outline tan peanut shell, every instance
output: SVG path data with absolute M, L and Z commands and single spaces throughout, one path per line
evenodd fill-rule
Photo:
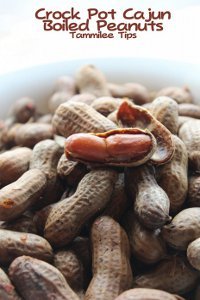
M 124 173 L 120 173 L 114 187 L 113 193 L 112 193 L 110 201 L 103 212 L 103 215 L 106 215 L 111 217 L 116 220 L 119 220 L 120 218 L 124 213 L 130 204 L 128 202 L 128 198 L 126 194 L 125 188 L 124 177 Z
M 34 145 L 43 140 L 48 139 L 52 139 L 53 137 L 53 131 L 52 126 L 51 124 L 33 123 L 28 123 L 21 125 L 16 131 L 14 136 L 16 145 L 18 145 L 32 148 Z
M 136 127 L 142 129 L 146 129 L 150 131 L 155 138 L 157 143 L 157 147 L 150 161 L 155 164 L 161 164 L 165 163 L 171 159 L 173 155 L 174 151 L 174 147 L 170 131 L 162 124 L 157 120 L 153 116 L 148 110 L 140 106 L 135 105 L 128 101 L 124 101 L 120 106 L 117 113 L 117 118 L 120 124 L 124 127 Z
M 54 87 L 54 91 L 61 91 L 66 92 L 73 95 L 74 94 L 76 93 L 76 89 L 75 82 L 72 76 L 67 76 L 66 75 L 58 77 L 56 81 L 55 82 Z
M 132 254 L 138 259 L 143 262 L 147 264 L 152 264 L 156 263 L 162 259 L 166 257 L 167 253 L 165 242 L 163 240 L 160 233 L 160 230 L 149 230 L 142 226 L 132 212 L 128 212 L 125 217 L 125 225 L 127 234 L 130 242 L 130 246 Z
M 162 97 L 163 96 L 156 98 L 151 104 L 151 106 L 150 111 L 155 118 L 161 123 L 173 134 L 177 134 L 178 130 L 178 104 L 174 100 L 169 97 L 164 96 Z
M 149 92 L 148 91 L 146 87 L 138 83 L 128 83 L 120 84 L 110 83 L 109 82 L 108 87 L 112 96 L 115 97 L 119 98 L 123 98 L 125 97 L 133 100 L 136 104 L 140 105 L 150 102 Z
M 82 67 L 81 67 L 77 73 L 75 79 L 76 85 L 81 95 L 83 93 L 88 93 L 93 95 L 97 97 L 108 96 L 110 96 L 110 92 L 108 88 L 106 79 L 103 73 L 94 66 L 92 65 L 86 65 Z
M 14 286 L 13 285 L 10 280 L 6 273 L 0 268 L 0 299 L 5 300 L 18 300 L 22 299 L 18 296 Z
M 118 109 L 118 108 L 123 101 L 123 100 L 119 98 L 107 97 L 101 97 L 99 98 L 98 98 L 92 102 L 91 107 L 92 107 L 97 111 L 103 115 L 107 117 L 109 114 Z
M 135 286 L 141 288 L 149 288 L 158 289 L 166 291 L 170 293 L 180 294 L 184 294 L 192 290 L 195 286 L 198 280 L 199 275 L 197 271 L 190 267 L 188 263 L 184 258 L 177 256 L 172 256 L 167 259 L 161 262 L 151 271 L 143 275 L 137 276 L 135 280 Z
M 170 224 L 164 226 L 162 230 L 162 233 L 164 238 L 168 244 L 174 248 L 181 250 L 186 250 L 188 246 L 189 243 L 200 237 L 200 207 L 196 207 L 192 208 L 188 208 L 183 210 L 176 215 L 172 220 Z
M 200 106 L 195 104 L 187 103 L 182 103 L 184 104 L 179 104 L 178 108 L 179 112 L 179 116 L 186 116 L 188 117 L 200 119 Z
M 164 190 L 157 184 L 154 174 L 154 169 L 150 166 L 143 165 L 138 167 L 132 168 L 127 168 L 126 175 L 126 181 L 128 189 L 130 192 L 132 200 L 134 204 L 134 210 L 140 221 L 144 226 L 150 229 L 154 229 L 161 228 L 165 223 L 169 222 L 170 218 L 169 213 L 170 202 L 168 197 Z
M 53 93 L 51 97 L 49 98 L 48 103 L 48 109 L 50 113 L 54 114 L 54 113 L 58 107 L 62 104 L 66 102 L 70 99 L 72 95 L 67 92 L 63 91 L 55 91 L 57 92 Z
M 117 110 L 114 111 L 107 116 L 107 118 L 113 122 L 114 123 L 118 125 L 117 114 Z
M 96 98 L 94 95 L 87 93 L 83 93 L 81 94 L 77 94 L 73 96 L 70 100 L 71 101 L 76 102 L 80 102 L 84 103 L 88 105 L 91 105 Z
M 36 258 L 47 261 L 51 261 L 53 257 L 53 252 L 51 247 L 49 243 L 43 238 L 37 235 L 29 233 L 25 233 L 13 231 L 8 230 L 0 229 L 0 263 L 3 264 L 8 264 L 12 262 L 16 257 L 23 255 L 29 255 Z
M 142 288 L 133 288 L 135 289 L 131 289 L 124 292 L 116 298 L 114 299 L 117 300 L 184 300 L 182 297 L 168 293 L 164 291 L 156 289 Z
M 193 267 L 199 271 L 200 271 L 200 238 L 197 238 L 197 239 L 190 243 L 187 249 L 187 256 L 188 260 Z
M 61 250 L 54 254 L 54 266 L 62 273 L 69 285 L 74 291 L 78 292 L 83 290 L 83 286 L 84 278 L 85 275 L 83 265 L 80 259 L 72 249 L 69 249 L 65 250 Z
M 5 221 L 9 221 L 14 219 L 18 217 L 32 205 L 37 201 L 42 194 L 45 188 L 46 184 L 46 178 L 43 172 L 37 169 L 33 169 L 26 172 L 16 181 L 8 185 L 0 190 L 0 220 Z
M 188 194 L 188 200 L 189 206 L 194 207 L 200 207 L 200 176 L 198 174 L 189 177 Z
M 158 183 L 167 194 L 169 198 L 170 202 L 170 212 L 173 214 L 179 211 L 182 207 L 185 201 L 187 195 L 188 187 L 188 156 L 186 147 L 184 143 L 176 136 L 172 134 L 172 139 L 175 146 L 175 151 L 171 161 L 165 164 L 160 167 Z
M 99 113 L 94 109 L 85 103 L 68 101 L 68 102 L 63 104 L 59 106 L 54 115 L 52 122 L 54 128 L 57 134 L 67 137 L 74 133 L 87 132 L 93 132 L 95 133 L 108 131 L 117 128 L 117 125 Z
M 193 97 L 188 87 L 179 87 L 172 86 L 161 89 L 157 94 L 157 97 L 161 96 L 165 96 L 170 97 L 175 100 L 178 104 L 185 103 L 192 103 L 193 101 Z
M 71 186 L 77 185 L 83 177 L 87 172 L 87 169 L 85 165 L 74 161 L 70 161 L 66 156 L 67 155 L 63 154 L 60 159 L 57 166 L 57 173 L 60 177 L 61 178 L 65 180 L 67 184 L 68 184 Z
M 30 233 L 37 233 L 37 230 L 35 225 L 33 221 L 33 216 L 29 215 L 23 215 L 17 219 L 14 220 L 10 222 L 2 222 L 2 224 L 0 224 L 0 228 L 3 229 L 14 231 Z
M 73 78 L 69 76 L 60 76 L 55 83 L 54 89 L 54 93 L 53 94 L 50 98 L 48 102 L 48 107 L 50 112 L 53 113 L 54 113 L 58 106 L 66 101 L 68 101 L 76 92 L 75 82 Z
M 23 299 L 30 300 L 36 299 L 39 300 L 50 300 L 54 299 L 65 300 L 79 300 L 79 298 L 72 290 L 69 286 L 64 277 L 60 272 L 60 271 L 51 265 L 43 261 L 27 256 L 22 256 L 15 259 L 12 263 L 9 268 L 9 275 L 12 281 L 16 287 Z
M 38 116 L 37 120 L 36 118 L 37 123 L 51 124 L 52 120 L 52 116 L 53 118 L 52 114 L 45 114 Z
M 133 278 L 132 277 L 132 272 L 130 264 L 130 255 L 129 242 L 127 236 L 125 232 L 119 224 L 110 217 L 106 216 L 101 217 L 96 219 L 93 224 L 91 234 L 92 249 L 93 263 L 92 261 L 93 269 L 93 277 L 86 292 L 84 300 L 101 300 L 108 299 L 113 300 L 121 293 L 131 287 Z
M 179 131 L 179 136 L 183 141 L 185 144 L 188 152 L 189 162 L 192 168 L 196 171 L 200 171 L 200 120 L 193 120 L 191 121 L 185 122 L 181 127 Z
M 106 205 L 109 201 L 117 178 L 117 172 L 113 170 L 105 169 L 93 170 L 84 176 L 80 182 L 75 193 L 72 196 L 61 201 L 54 206 L 49 215 L 45 227 L 45 236 L 50 243 L 56 246 L 60 246 L 65 245 L 72 241 L 78 234 L 85 223 L 87 221 L 98 212 L 104 209 Z
M 181 127 L 184 123 L 188 121 L 192 121 L 193 119 L 193 121 L 197 119 L 195 119 L 190 117 L 184 116 L 179 116 L 178 121 L 178 131 L 179 131 Z
M 5 185 L 9 184 L 14 181 L 15 181 L 28 170 L 31 154 L 32 153 L 31 149 L 25 147 L 22 147 L 11 150 L 5 151 L 4 153 L 0 154 L 0 185 Z

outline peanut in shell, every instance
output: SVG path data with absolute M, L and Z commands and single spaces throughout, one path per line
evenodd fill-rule
M 150 288 L 163 290 L 169 293 L 181 294 L 181 295 L 186 293 L 190 291 L 194 288 L 198 281 L 199 276 L 198 272 L 191 268 L 189 264 L 186 259 L 180 256 L 171 256 L 165 260 L 161 261 L 153 270 L 145 274 L 137 276 L 135 280 L 135 287 L 144 288 Z
M 50 212 L 46 222 L 44 234 L 47 240 L 56 247 L 66 245 L 74 239 L 79 233 L 84 224 L 93 216 L 97 213 L 102 211 L 105 207 L 109 201 L 117 178 L 117 172 L 113 170 L 109 169 L 97 169 L 91 171 L 83 177 L 78 186 L 76 192 L 72 196 L 61 201 L 56 204 Z
M 65 300 L 79 300 L 79 298 L 72 290 L 69 286 L 64 277 L 60 272 L 60 271 L 51 265 L 43 261 L 27 256 L 20 256 L 13 261 L 9 268 L 9 275 L 12 281 L 16 287 L 23 299 L 30 300 L 36 299 L 39 300 L 50 300 L 54 299 Z
M 101 300 L 108 299 L 113 300 L 121 293 L 125 290 L 129 289 L 132 285 L 132 272 L 129 260 L 130 258 L 130 253 L 129 242 L 127 236 L 125 232 L 119 224 L 110 217 L 106 216 L 103 216 L 96 219 L 92 225 L 91 238 L 92 245 L 93 267 L 93 277 L 86 292 L 84 300 Z
M 142 288 L 133 288 L 135 289 L 131 289 L 124 292 L 115 299 L 116 300 L 184 300 L 182 297 L 168 293 L 164 291 L 156 289 Z
M 162 234 L 165 241 L 172 247 L 179 250 L 186 250 L 190 242 L 191 242 L 200 237 L 200 207 L 194 207 L 192 208 L 188 208 L 183 210 L 176 215 L 172 220 L 170 224 L 164 226 L 162 230 Z

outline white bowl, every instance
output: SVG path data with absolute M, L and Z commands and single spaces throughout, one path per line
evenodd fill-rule
M 182 86 L 186 85 L 190 87 L 196 101 L 200 101 L 200 65 L 196 65 L 192 64 L 173 61 L 169 61 L 152 59 L 130 58 L 105 58 L 101 59 L 81 60 L 59 62 L 50 64 L 41 65 L 0 76 L 0 118 L 4 118 L 11 104 L 20 97 L 26 96 L 30 96 L 37 100 L 41 110 L 45 112 L 46 102 L 52 91 L 54 82 L 56 78 L 62 75 L 73 75 L 82 65 L 90 63 L 95 65 L 103 71 L 109 81 L 118 82 L 138 82 L 144 84 L 151 90 L 158 89 L 167 86 Z

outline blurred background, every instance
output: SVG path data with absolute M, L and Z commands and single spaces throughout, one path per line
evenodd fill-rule
M 35 65 L 58 61 L 81 58 L 112 57 L 148 57 L 159 58 L 190 62 L 200 65 L 200 36 L 199 32 L 200 0 L 156 0 L 152 1 L 144 0 L 143 1 L 137 0 L 133 1 L 127 0 L 120 1 L 116 0 L 71 0 L 67 1 L 63 0 L 0 0 L 0 74 L 24 68 Z M 35 19 L 35 11 L 43 6 L 48 10 L 66 10 L 73 6 L 81 11 L 93 7 L 106 10 L 114 8 L 118 11 L 127 8 L 132 7 L 137 10 L 146 10 L 150 7 L 153 10 L 171 10 L 173 20 L 166 22 L 164 31 L 155 33 L 151 32 L 139 33 L 137 39 L 130 40 L 120 39 L 72 39 L 64 32 L 43 32 L 41 23 Z

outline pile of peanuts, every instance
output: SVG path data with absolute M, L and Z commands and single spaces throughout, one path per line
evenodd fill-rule
M 53 92 L 48 102 L 48 114 L 43 114 L 38 111 L 34 100 L 27 97 L 17 100 L 10 110 L 6 119 L 0 122 L 0 300 L 23 300 L 153 300 L 200 299 L 200 106 L 196 104 L 188 87 L 166 87 L 159 91 L 150 91 L 140 83 L 129 83 L 121 84 L 109 83 L 102 72 L 92 65 L 85 65 L 73 77 L 67 76 L 60 77 L 55 84 Z

